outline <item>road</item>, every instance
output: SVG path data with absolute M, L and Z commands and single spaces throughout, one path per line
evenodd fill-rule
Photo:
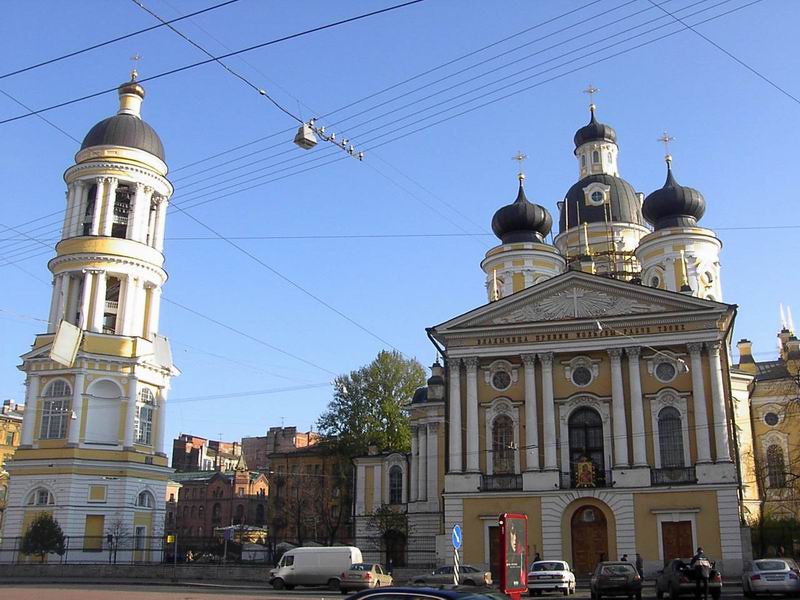
M 236 589 L 206 584 L 200 585 L 166 586 L 156 585 L 130 585 L 84 584 L 69 583 L 65 584 L 0 584 L 0 597 L 4 600 L 40 600 L 49 596 L 61 600 L 229 600 L 235 598 L 268 598 L 272 600 L 334 600 L 343 598 L 340 594 L 318 589 L 285 591 L 277 591 L 269 588 L 261 589 Z M 741 587 L 732 587 L 723 591 L 723 600 L 743 600 Z M 579 589 L 572 600 L 585 600 L 589 598 L 588 589 Z M 655 600 L 654 588 L 645 588 L 644 599 Z M 541 598 L 557 600 L 560 595 L 546 595 Z

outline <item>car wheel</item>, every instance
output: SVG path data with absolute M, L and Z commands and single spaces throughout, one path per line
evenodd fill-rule
M 663 591 L 660 590 L 656 584 L 656 596 L 657 600 L 662 600 L 664 593 L 663 595 Z
M 569 595 L 569 587 L 568 587 L 563 590 L 562 591 L 562 595 L 567 596 Z
M 328 582 L 328 587 L 332 590 L 337 591 L 335 590 L 339 590 L 340 586 L 340 580 L 336 578 L 331 578 Z
M 277 590 L 281 590 L 285 588 L 285 583 L 283 579 L 281 578 L 277 578 L 272 581 L 272 585 L 273 589 Z

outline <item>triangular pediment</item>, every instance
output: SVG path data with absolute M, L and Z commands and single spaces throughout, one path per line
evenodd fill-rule
M 502 299 L 471 311 L 435 327 L 437 333 L 462 329 L 543 324 L 620 317 L 635 317 L 639 315 L 653 315 L 661 313 L 680 313 L 700 311 L 723 313 L 731 307 L 726 304 L 579 272 L 571 271 Z

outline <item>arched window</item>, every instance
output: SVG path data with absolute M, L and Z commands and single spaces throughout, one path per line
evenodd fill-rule
M 679 411 L 675 408 L 669 406 L 662 409 L 658 415 L 658 430 L 661 465 L 664 468 L 679 468 L 685 466 L 681 416 Z
M 192 506 L 190 511 L 190 515 L 193 520 L 196 516 L 196 506 Z
M 784 454 L 782 448 L 776 444 L 773 444 L 768 447 L 766 455 L 767 457 L 767 464 L 768 486 L 771 488 L 782 488 L 786 487 L 786 475 Z
M 235 524 L 244 524 L 244 506 L 241 504 L 237 504 L 235 511 Z
M 55 502 L 53 495 L 45 488 L 37 488 L 28 495 L 27 502 L 28 505 L 44 506 L 54 504 Z
M 581 166 L 585 168 L 586 166 L 586 156 L 587 155 L 583 154 L 581 156 Z
M 155 503 L 154 496 L 148 491 L 143 491 L 138 495 L 136 504 L 138 507 L 147 508 L 155 508 Z
M 602 419 L 597 411 L 587 407 L 576 409 L 569 418 L 568 427 L 570 467 L 574 477 L 578 463 L 590 461 L 592 466 L 596 484 L 602 482 L 605 476 L 604 458 L 605 458 Z
M 43 395 L 44 398 L 40 434 L 40 439 L 57 439 L 66 437 L 68 416 L 72 391 L 68 383 L 63 380 L 55 380 L 48 385 Z
M 212 523 L 219 523 L 221 519 L 221 507 L 220 503 L 215 503 L 212 508 Z
M 201 504 L 198 508 L 198 518 L 203 519 L 204 517 L 204 506 L 202 505 Z
M 592 161 L 595 165 L 596 164 L 600 162 L 600 156 L 599 152 L 595 150 L 595 151 L 592 152 Z
M 395 465 L 389 469 L 389 504 L 402 504 L 402 483 L 403 476 L 401 466 Z
M 494 419 L 492 426 L 492 457 L 493 473 L 498 475 L 514 473 L 514 451 L 513 447 L 514 439 L 514 424 L 512 419 L 506 415 L 501 415 Z
M 184 506 L 183 509 L 183 518 L 186 519 L 188 518 L 189 514 L 189 508 L 188 506 Z
M 256 525 L 260 526 L 264 524 L 265 518 L 265 510 L 263 504 L 258 504 L 256 510 Z
M 139 400 L 137 404 L 137 409 L 135 425 L 136 436 L 135 443 L 145 445 L 152 445 L 152 435 L 153 415 L 155 404 L 155 398 L 153 392 L 148 388 L 142 388 L 139 393 Z

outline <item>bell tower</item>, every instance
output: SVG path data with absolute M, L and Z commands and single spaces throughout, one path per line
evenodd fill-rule
M 166 481 L 171 473 L 163 450 L 167 398 L 171 377 L 179 373 L 172 364 L 168 341 L 158 333 L 161 289 L 167 279 L 163 251 L 167 206 L 173 190 L 167 176 L 164 148 L 155 130 L 140 117 L 145 92 L 133 71 L 131 80 L 119 86 L 119 112 L 97 123 L 87 134 L 73 164 L 65 171 L 66 207 L 61 236 L 48 267 L 54 279 L 47 331 L 35 337 L 32 350 L 22 356 L 21 370 L 26 374 L 26 400 L 20 447 L 9 466 L 10 482 L 3 545 L 23 534 L 37 513 L 50 512 L 71 539 L 70 558 L 90 562 L 107 559 L 108 535 L 133 539 L 119 560 L 147 561 L 154 557 L 163 528 Z M 60 324 L 76 333 L 73 361 L 55 360 L 52 351 Z

